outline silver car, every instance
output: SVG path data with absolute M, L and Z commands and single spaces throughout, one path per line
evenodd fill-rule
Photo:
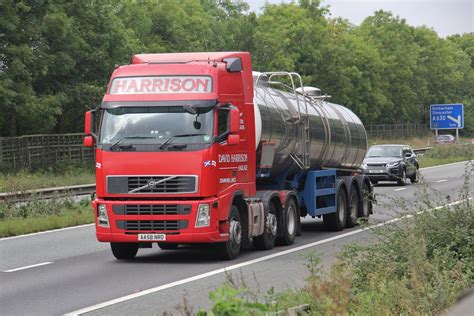
M 408 177 L 412 183 L 416 183 L 418 181 L 419 173 L 419 166 L 416 155 L 408 145 L 390 144 L 385 145 L 375 145 L 370 147 L 362 164 L 362 168 L 364 172 L 369 178 L 372 183 L 376 184 L 380 181 L 396 181 L 400 185 L 405 185 Z

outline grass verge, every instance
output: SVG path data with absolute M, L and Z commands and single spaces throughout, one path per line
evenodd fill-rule
M 90 205 L 90 200 L 86 199 L 76 202 L 69 198 L 56 199 L 23 203 L 16 203 L 12 204 L 3 202 L 0 205 L 0 238 L 13 236 L 49 230 L 73 226 L 90 223 L 94 222 L 94 215 Z
M 419 158 L 420 167 L 427 167 L 457 162 L 474 159 L 474 145 L 442 145 L 444 146 L 439 146 L 432 149 Z
M 465 202 L 433 210 L 435 205 L 444 205 L 453 200 L 447 197 L 434 200 L 428 193 L 426 188 L 420 193 L 416 204 L 398 201 L 405 208 L 411 206 L 403 215 L 410 215 L 395 223 L 372 229 L 373 239 L 377 242 L 366 245 L 351 245 L 343 251 L 338 262 L 331 267 L 329 273 L 322 273 L 317 256 L 308 254 L 307 267 L 310 272 L 304 288 L 277 293 L 272 290 L 264 293 L 252 291 L 245 287 L 229 281 L 209 294 L 214 307 L 209 311 L 199 311 L 197 315 L 263 315 L 283 311 L 288 308 L 305 304 L 310 306 L 310 315 L 423 315 L 440 314 L 455 303 L 461 292 L 474 284 L 474 205 L 469 201 L 470 185 L 470 175 L 473 170 L 472 165 L 466 168 L 464 185 L 457 198 Z
M 32 172 L 25 170 L 17 172 L 3 172 L 0 176 L 0 192 L 11 192 L 52 187 L 95 183 L 95 171 L 92 163 L 84 163 L 72 161 L 62 161 L 64 162 L 59 162 L 46 169 Z

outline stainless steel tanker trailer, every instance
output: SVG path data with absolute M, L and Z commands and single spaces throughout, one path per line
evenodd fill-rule
M 345 227 L 354 227 L 360 219 L 366 220 L 372 212 L 372 187 L 368 178 L 363 175 L 360 168 L 367 149 L 367 135 L 361 120 L 348 108 L 326 101 L 330 96 L 320 94 L 320 90 L 312 87 L 304 87 L 300 76 L 296 73 L 278 72 L 264 73 L 254 72 L 254 98 L 257 152 L 257 192 L 264 196 L 264 200 L 268 200 L 268 190 L 289 190 L 296 192 L 296 202 L 292 205 L 301 216 L 323 217 L 325 226 L 332 230 L 341 230 Z M 297 222 L 295 226 L 298 231 L 301 223 Z

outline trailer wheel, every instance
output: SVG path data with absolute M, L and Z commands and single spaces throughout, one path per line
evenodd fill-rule
M 342 230 L 345 226 L 347 218 L 347 195 L 346 191 L 342 185 L 340 185 L 337 192 L 337 198 L 338 196 L 336 212 L 335 213 L 325 214 L 323 216 L 324 226 L 325 224 L 326 228 L 332 231 L 338 231 Z
M 276 208 L 274 202 L 270 201 L 269 206 L 269 211 L 265 221 L 265 228 L 264 233 L 260 236 L 254 238 L 254 242 L 257 249 L 262 250 L 268 250 L 274 248 L 276 238 L 278 225 L 277 221 L 276 212 Z
M 226 260 L 230 260 L 234 259 L 239 255 L 240 251 L 241 244 L 242 238 L 242 229 L 240 215 L 237 206 L 232 205 L 231 210 L 229 216 L 229 239 L 227 242 L 220 244 L 220 250 L 222 257 Z
M 173 250 L 178 248 L 179 246 L 179 244 L 173 243 L 164 243 L 158 242 L 160 243 L 157 243 L 160 249 L 167 250 Z
M 359 210 L 360 200 L 360 196 L 359 192 L 356 187 L 352 185 L 349 201 L 348 211 L 348 217 L 346 223 L 346 227 L 350 228 L 356 226 L 357 224 Z
M 280 245 L 290 245 L 294 243 L 295 238 L 297 230 L 298 220 L 298 213 L 297 209 L 296 204 L 292 198 L 287 202 L 286 206 L 283 210 L 281 215 L 282 215 L 279 221 L 281 231 L 280 232 L 280 236 L 277 237 L 277 243 Z
M 364 182 L 362 192 L 362 197 L 361 202 L 362 200 L 359 216 L 363 221 L 367 221 L 371 212 L 372 206 L 372 200 L 369 185 L 367 182 Z
M 129 260 L 135 258 L 139 248 L 139 243 L 118 243 L 112 242 L 110 243 L 112 252 L 116 259 L 123 260 Z

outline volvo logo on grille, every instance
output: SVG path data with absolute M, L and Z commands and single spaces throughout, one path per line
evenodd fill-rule
M 147 184 L 148 188 L 152 189 L 156 188 L 157 184 L 159 184 L 158 181 L 153 180 L 149 180 Z
M 147 182 L 147 184 L 129 191 L 128 193 L 135 193 L 140 191 L 144 189 L 154 189 L 155 187 L 161 183 L 165 182 L 172 179 L 177 178 L 177 176 L 169 176 L 171 177 L 167 177 L 160 180 L 156 180 L 152 179 Z

